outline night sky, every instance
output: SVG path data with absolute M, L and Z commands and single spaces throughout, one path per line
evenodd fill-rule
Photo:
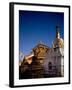
M 37 45 L 39 42 L 40 41 L 42 41 L 44 44 L 49 46 L 50 48 L 52 45 L 52 41 L 54 41 L 56 33 L 56 26 L 59 25 L 60 27 L 60 34 L 63 39 L 64 37 L 64 13 L 52 12 L 46 12 L 30 11 L 19 11 L 19 50 L 24 53 L 24 55 L 30 54 L 29 53 L 33 47 Z

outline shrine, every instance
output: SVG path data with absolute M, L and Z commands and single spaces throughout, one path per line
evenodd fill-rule
M 59 26 L 56 26 L 56 35 L 54 40 L 52 44 L 52 47 L 50 47 L 47 45 L 46 45 L 41 41 L 33 48 L 32 49 L 32 53 L 31 51 L 29 55 L 25 55 L 22 62 L 21 63 L 19 67 L 19 79 L 28 79 L 37 78 L 41 78 L 56 77 L 63 77 L 64 75 L 64 42 L 62 38 L 60 36 L 60 31 L 59 33 L 60 29 Z

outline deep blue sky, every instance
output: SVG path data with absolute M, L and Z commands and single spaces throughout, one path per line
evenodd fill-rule
M 52 42 L 55 38 L 56 32 L 56 26 L 59 25 L 60 27 L 60 33 L 62 38 L 64 38 L 64 13 L 49 12 L 45 12 L 31 11 L 19 11 L 19 50 L 25 54 L 25 55 L 29 53 L 34 46 L 38 44 L 36 43 L 40 43 L 38 42 L 41 41 L 47 45 L 51 47 L 52 46 Z

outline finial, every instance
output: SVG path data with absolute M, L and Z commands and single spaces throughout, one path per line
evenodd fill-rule
M 56 38 L 60 38 L 60 29 L 59 25 L 57 26 L 56 27 Z

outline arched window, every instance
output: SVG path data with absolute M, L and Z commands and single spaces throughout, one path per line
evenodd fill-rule
M 52 70 L 52 62 L 49 62 L 48 65 L 49 70 Z

